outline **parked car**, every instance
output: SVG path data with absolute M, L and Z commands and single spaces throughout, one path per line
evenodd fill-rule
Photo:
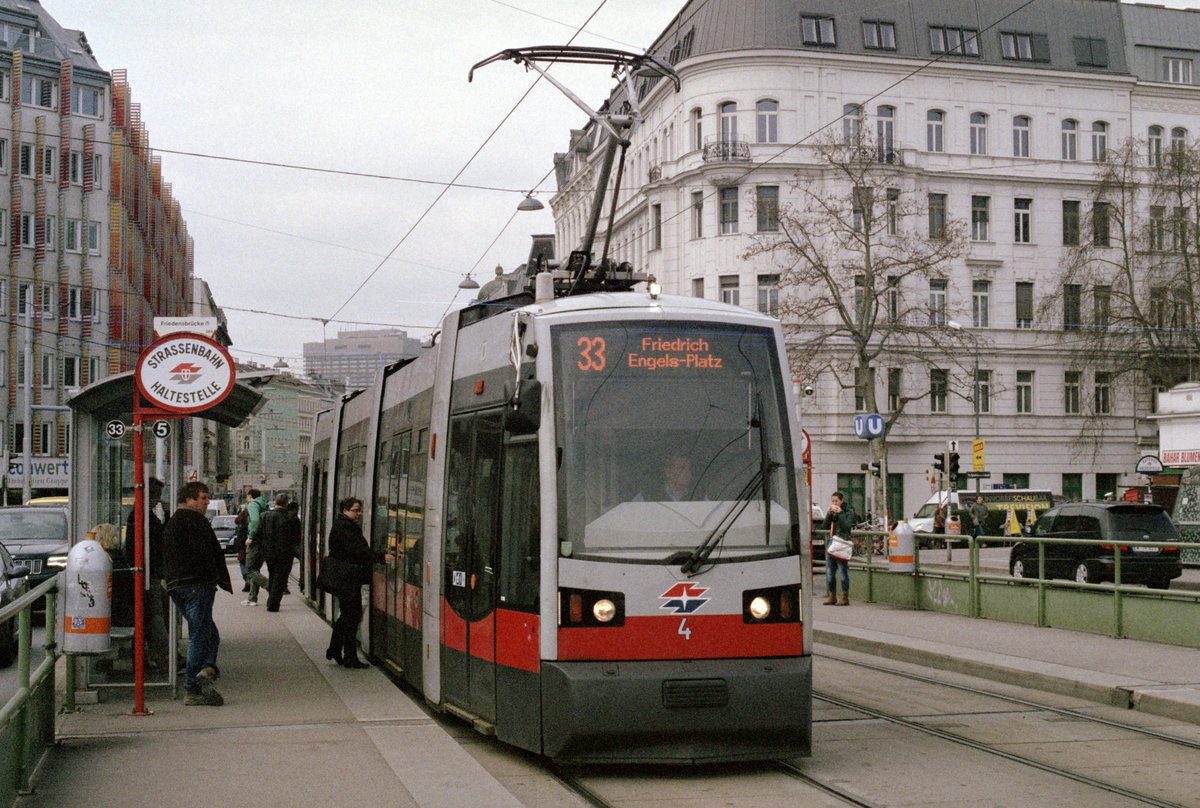
M 234 543 L 236 532 L 236 516 L 230 515 L 217 515 L 212 518 L 212 527 L 226 555 L 236 555 L 237 549 Z
M 30 571 L 26 565 L 16 563 L 10 553 L 0 544 L 0 607 L 8 605 L 26 593 L 29 589 L 28 576 Z M 0 624 L 0 667 L 8 667 L 14 661 L 17 651 L 16 626 L 16 616 Z
M 1177 542 L 1179 536 L 1165 509 L 1156 505 L 1116 502 L 1076 502 L 1062 504 L 1048 510 L 1039 518 L 1032 532 L 1038 538 L 1098 539 L 1104 543 L 1088 545 L 1044 542 L 1045 573 L 1047 578 L 1067 578 L 1082 583 L 1095 583 L 1114 580 L 1114 548 L 1121 548 L 1121 584 L 1141 583 L 1157 589 L 1168 589 L 1171 580 L 1182 575 L 1179 547 L 1140 547 L 1121 544 L 1126 541 Z M 1038 574 L 1038 542 L 1021 541 L 1014 545 L 1010 552 L 1009 569 L 1014 578 L 1036 578 Z
M 65 509 L 48 507 L 10 507 L 0 509 L 0 543 L 10 552 L 17 564 L 29 567 L 29 585 L 35 587 L 65 568 L 69 546 L 67 513 Z

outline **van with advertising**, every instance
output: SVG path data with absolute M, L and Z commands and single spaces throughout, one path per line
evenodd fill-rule
M 985 536 L 1005 536 L 1020 535 L 1028 521 L 1030 528 L 1041 514 L 1053 506 L 1056 497 L 1049 490 L 1033 489 L 992 489 L 980 489 L 979 494 L 988 512 L 981 533 Z M 969 508 L 976 498 L 976 492 L 968 490 L 943 491 L 930 497 L 908 522 L 916 533 L 932 533 L 936 509 L 941 506 L 946 517 L 957 516 L 961 522 L 963 535 L 970 536 L 974 528 L 974 519 Z M 1010 508 L 1020 529 L 1015 534 L 1009 522 Z M 1032 512 L 1033 522 L 1028 520 Z

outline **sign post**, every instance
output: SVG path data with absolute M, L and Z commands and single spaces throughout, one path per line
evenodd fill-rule
M 232 392 L 236 375 L 234 362 L 225 348 L 206 336 L 188 332 L 176 332 L 168 334 L 143 350 L 136 365 L 133 407 L 134 455 L 134 506 L 136 514 L 134 544 L 135 598 L 134 657 L 135 697 L 134 716 L 150 715 L 144 704 L 145 677 L 144 654 L 145 619 L 144 615 L 146 579 L 145 575 L 147 507 L 145 492 L 144 447 L 144 430 L 152 429 L 154 435 L 163 437 L 170 432 L 167 420 L 185 417 L 214 407 Z M 117 429 L 111 421 L 105 428 L 110 437 Z M 146 419 L 156 419 L 152 427 L 146 427 Z

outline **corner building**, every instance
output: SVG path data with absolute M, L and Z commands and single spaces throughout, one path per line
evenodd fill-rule
M 632 133 L 611 253 L 659 279 L 667 293 L 701 296 L 776 314 L 781 296 L 804 291 L 778 287 L 779 270 L 765 258 L 742 258 L 754 237 L 771 228 L 772 218 L 757 215 L 763 201 L 789 203 L 797 173 L 819 164 L 813 137 L 858 124 L 880 143 L 880 159 L 894 165 L 921 212 L 906 225 L 924 229 L 926 209 L 965 223 L 973 240 L 942 278 L 899 288 L 909 302 L 930 300 L 927 327 L 955 319 L 980 339 L 981 432 L 991 484 L 1051 489 L 1055 494 L 1091 498 L 1112 490 L 1143 453 L 1157 451 L 1152 389 L 1073 369 L 1065 353 L 1060 259 L 1080 239 L 1079 220 L 1089 215 L 1098 162 L 1128 139 L 1176 136 L 1191 144 L 1200 132 L 1199 13 L 1099 0 L 1041 0 L 1020 10 L 1021 3 L 961 0 L 815 3 L 807 0 L 694 0 L 686 5 L 648 50 L 674 65 L 683 85 L 678 94 L 664 81 L 641 79 L 636 85 L 645 119 Z M 889 503 L 892 518 L 911 515 L 931 494 L 928 468 L 949 439 L 959 439 L 963 470 L 970 468 L 976 413 L 968 396 L 930 395 L 908 406 L 888 437 Z M 847 490 L 862 513 L 867 444 L 853 437 L 854 380 L 825 375 L 803 380 L 815 393 L 802 399 L 804 424 L 813 441 L 813 501 L 825 504 L 834 489 Z M 594 124 L 570 132 L 568 151 L 554 156 L 558 191 L 551 203 L 563 252 L 580 244 L 602 145 Z M 925 391 L 937 384 L 927 367 L 898 361 L 876 368 L 880 410 L 887 410 L 889 396 Z M 1102 434 L 1093 452 L 1078 441 L 1087 408 L 1096 403 Z M 1074 304 L 1089 312 L 1101 290 L 1080 289 Z M 625 100 L 620 87 L 607 100 L 614 109 Z M 971 372 L 951 389 L 971 390 Z M 830 189 L 848 199 L 851 188 Z
M 104 71 L 81 32 L 62 28 L 36 0 L 0 0 L 0 186 L 0 247 L 8 257 L 0 279 L 4 339 L 0 343 L 0 392 L 6 404 L 0 427 L 15 465 L 23 457 L 26 429 L 31 431 L 34 491 L 64 491 L 68 481 L 42 475 L 37 469 L 65 468 L 71 439 L 65 403 L 71 391 L 111 374 L 132 369 L 142 348 L 151 341 L 153 316 L 188 314 L 194 248 L 169 184 L 163 180 L 159 158 L 154 157 L 123 70 Z M 20 488 L 27 470 L 13 466 L 7 480 L 8 488 Z

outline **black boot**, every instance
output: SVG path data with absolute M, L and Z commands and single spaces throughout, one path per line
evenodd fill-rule
M 339 647 L 332 645 L 326 650 L 326 659 L 335 661 L 340 665 L 342 662 L 342 652 Z
M 341 658 L 339 664 L 346 668 L 359 669 L 370 667 L 368 664 L 360 660 L 357 656 L 357 641 L 352 641 L 343 645 Z

